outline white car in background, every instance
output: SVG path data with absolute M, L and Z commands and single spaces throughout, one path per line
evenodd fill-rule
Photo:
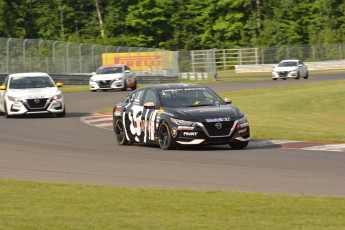
M 54 114 L 58 117 L 64 117 L 66 113 L 63 93 L 58 89 L 64 85 L 60 81 L 55 84 L 52 78 L 47 73 L 37 72 L 32 72 L 30 73 L 21 73 L 9 74 L 5 79 L 3 83 L 0 87 L 0 113 L 4 114 L 6 118 L 8 118 L 16 115 L 35 114 Z
M 307 64 L 306 66 L 301 60 L 294 59 L 292 60 L 283 60 L 273 68 L 272 73 L 272 79 L 274 80 L 281 79 L 286 80 L 287 78 L 291 78 L 298 79 L 302 76 L 305 80 L 309 76 Z
M 113 64 L 115 65 L 100 66 L 97 70 L 92 76 L 89 81 L 89 88 L 92 93 L 98 90 L 107 91 L 107 90 L 118 89 L 125 90 L 130 87 L 134 91 L 137 87 L 136 76 L 134 72 L 127 65 L 119 64 Z

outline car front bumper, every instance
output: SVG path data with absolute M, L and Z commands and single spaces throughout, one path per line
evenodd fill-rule
M 272 72 L 272 77 L 273 79 L 277 79 L 282 78 L 280 79 L 292 78 L 296 78 L 298 76 L 298 72 L 296 71 L 275 71 L 277 72 Z
M 172 128 L 172 136 L 174 140 L 177 145 L 200 145 L 206 144 L 204 145 L 215 144 L 228 144 L 234 140 L 241 141 L 245 142 L 250 140 L 250 129 L 248 124 L 241 125 L 237 120 L 232 125 L 228 127 L 224 127 L 224 130 L 222 131 L 212 127 L 211 126 L 215 124 L 207 126 L 201 123 L 198 123 L 198 126 L 193 127 L 189 127 L 177 126 Z
M 122 89 L 124 86 L 124 80 L 122 79 L 120 80 L 109 80 L 101 81 L 103 80 L 95 81 L 90 81 L 89 84 L 89 89 L 92 90 L 105 90 L 118 89 Z
M 34 102 L 34 100 L 14 101 L 6 101 L 6 107 L 8 116 L 9 115 L 15 115 L 34 114 L 57 113 L 61 113 L 64 112 L 65 107 L 64 105 L 64 101 L 60 99 L 51 100 L 49 99 L 40 99 L 40 101 L 38 101 Z

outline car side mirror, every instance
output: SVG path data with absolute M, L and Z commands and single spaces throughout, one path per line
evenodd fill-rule
M 132 71 L 128 70 L 125 70 L 125 73 L 130 73 Z
M 61 82 L 57 82 L 56 85 L 58 87 L 62 87 L 63 85 L 63 83 Z
M 154 109 L 155 107 L 155 103 L 153 102 L 148 102 L 144 104 L 144 108 L 149 109 Z
M 6 90 L 6 85 L 1 85 L 0 88 L 0 90 Z
M 226 104 L 231 104 L 232 102 L 233 101 L 229 98 L 225 98 L 224 101 Z
M 93 75 L 94 75 L 97 73 L 95 72 L 90 73 Z

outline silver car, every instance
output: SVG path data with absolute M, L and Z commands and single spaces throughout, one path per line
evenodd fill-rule
M 272 79 L 275 80 L 280 79 L 287 80 L 285 79 L 290 78 L 299 79 L 301 76 L 305 79 L 307 79 L 309 75 L 308 71 L 308 67 L 301 60 L 293 59 L 291 60 L 283 60 L 273 68 L 272 73 Z
M 30 73 L 19 73 L 11 74 L 6 77 L 4 82 L 0 87 L 0 113 L 4 114 L 6 118 L 18 115 L 33 114 L 53 114 L 59 117 L 64 117 L 66 113 L 63 93 L 58 89 L 64 85 L 60 82 L 55 84 L 52 78 L 46 73 L 36 72 Z
M 130 70 L 129 66 L 121 64 L 113 64 L 115 65 L 102 66 L 93 74 L 89 81 L 89 88 L 91 92 L 96 92 L 97 90 L 108 91 L 106 90 L 118 89 L 125 90 L 130 87 L 134 91 L 137 87 L 136 76 L 134 72 Z

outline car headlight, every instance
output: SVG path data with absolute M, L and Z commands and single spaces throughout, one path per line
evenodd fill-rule
M 20 101 L 20 98 L 7 95 L 8 100 L 13 101 Z
M 116 80 L 122 80 L 124 76 L 121 76 L 115 79 Z
M 239 123 L 243 124 L 248 123 L 247 117 L 245 116 L 243 117 L 238 120 L 239 122 Z
M 91 79 L 89 80 L 90 84 L 91 82 L 95 82 L 95 80 Z
M 243 117 L 238 120 L 237 126 L 236 124 L 236 129 L 245 128 L 243 127 L 248 127 L 249 125 L 249 123 L 246 116 Z
M 188 121 L 172 118 L 170 118 L 171 122 L 177 125 L 186 126 L 197 126 L 197 123 L 195 122 Z
M 58 94 L 54 96 L 53 97 L 54 100 L 61 99 L 63 95 L 61 93 L 59 94 Z

